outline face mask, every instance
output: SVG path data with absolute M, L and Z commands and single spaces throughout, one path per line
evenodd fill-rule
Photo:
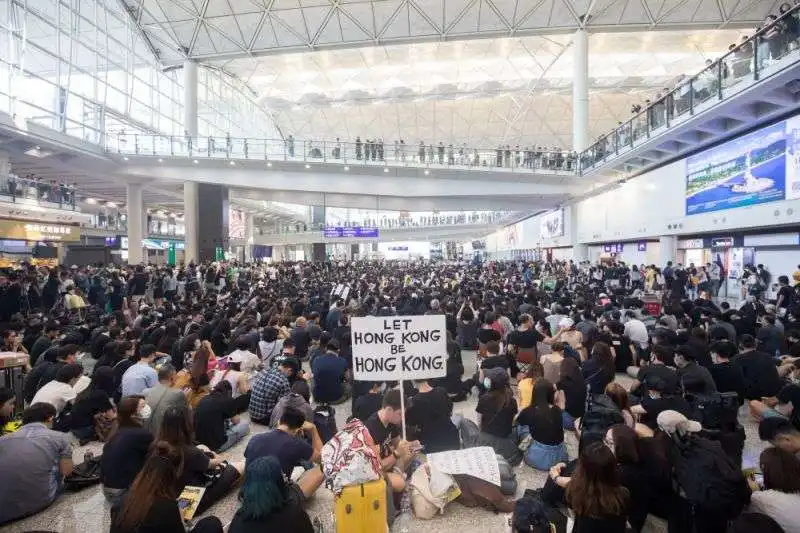
M 488 390 L 489 389 L 491 389 L 491 382 L 490 378 L 486 377 L 485 379 L 484 377 L 483 383 L 484 387 Z
M 138 417 L 143 420 L 146 420 L 150 418 L 152 413 L 151 407 L 147 404 L 145 404 L 143 408 L 138 412 Z
M 385 382 L 383 383 L 382 383 L 379 390 L 380 394 L 384 394 L 387 388 L 387 386 Z

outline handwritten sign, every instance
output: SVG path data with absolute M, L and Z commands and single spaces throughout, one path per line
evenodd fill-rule
M 502 483 L 498 463 L 493 447 L 484 446 L 459 450 L 427 454 L 427 458 L 430 464 L 442 472 L 453 475 L 458 474 L 469 475 L 489 482 L 499 487 Z
M 393 381 L 436 378 L 445 376 L 447 355 L 445 315 L 428 315 L 424 316 L 381 317 L 358 317 L 352 319 L 351 333 L 354 379 L 365 381 Z

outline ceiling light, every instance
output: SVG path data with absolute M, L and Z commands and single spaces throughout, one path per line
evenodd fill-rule
M 310 169 L 310 165 L 308 164 L 306 164 L 305 167 L 306 169 Z
M 116 208 L 117 206 L 114 202 L 108 201 L 107 203 L 106 201 L 106 206 L 112 208 Z
M 349 171 L 349 168 L 351 167 L 347 166 L 344 166 L 344 171 Z
M 161 158 L 159 158 L 158 161 L 159 163 L 163 163 L 163 159 Z
M 235 164 L 235 161 L 230 161 L 229 165 L 230 164 L 232 166 L 236 165 Z
M 272 165 L 272 163 L 271 162 L 267 162 L 267 167 L 271 167 Z
M 124 161 L 128 161 L 130 159 L 126 156 L 124 157 L 123 158 Z
M 384 172 L 387 173 L 389 172 L 389 168 L 388 167 L 384 167 Z
M 198 164 L 198 160 L 196 159 L 194 160 L 193 161 L 194 164 Z
M 429 175 L 429 170 L 425 170 L 424 173 L 425 175 Z
M 90 198 L 86 198 L 86 203 L 91 204 L 96 204 L 96 200 L 94 198 L 88 197 Z

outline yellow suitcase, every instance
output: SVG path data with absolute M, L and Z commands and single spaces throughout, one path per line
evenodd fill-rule
M 384 478 L 363 484 L 345 487 L 341 494 L 335 500 L 335 509 L 336 531 L 340 533 L 388 533 L 387 514 L 387 488 Z

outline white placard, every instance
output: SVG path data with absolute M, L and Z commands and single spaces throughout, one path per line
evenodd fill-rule
M 498 462 L 493 447 L 484 446 L 459 450 L 427 454 L 426 456 L 430 464 L 442 472 L 449 474 L 460 474 L 469 475 L 489 482 L 499 487 L 501 483 L 501 479 Z
M 366 317 L 356 317 L 352 319 L 351 333 L 354 379 L 364 381 L 396 381 L 444 377 L 446 373 L 447 350 L 446 345 L 446 328 L 444 315 L 428 315 L 422 316 Z

